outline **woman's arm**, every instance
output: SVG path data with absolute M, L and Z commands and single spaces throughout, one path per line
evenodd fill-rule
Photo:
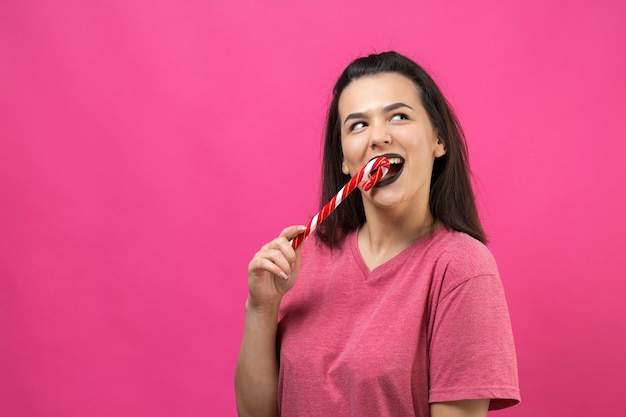
M 431 417 L 486 417 L 488 410 L 490 399 L 479 399 L 477 400 L 467 400 L 433 403 L 430 404 Z
M 294 226 L 284 229 L 280 236 L 262 247 L 254 256 L 248 267 L 248 278 L 249 294 L 246 304 L 244 329 L 235 377 L 235 388 L 237 408 L 240 417 L 263 416 L 278 417 L 278 364 L 276 344 L 277 324 L 280 303 L 284 294 L 292 288 L 295 283 L 299 269 L 299 257 L 288 242 L 297 235 L 306 227 L 300 226 Z
M 244 332 L 237 364 L 235 379 L 235 387 L 238 413 L 240 417 L 255 416 L 278 416 L 278 401 L 277 397 L 278 375 L 278 366 L 276 346 L 276 336 L 278 309 L 278 305 L 274 308 L 259 309 L 251 305 L 250 300 L 247 300 L 246 305 Z

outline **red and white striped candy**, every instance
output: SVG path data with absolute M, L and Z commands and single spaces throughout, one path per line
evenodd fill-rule
M 360 185 L 364 191 L 368 191 L 387 174 L 390 166 L 389 160 L 384 157 L 378 157 L 371 160 L 356 174 L 351 179 L 311 220 L 307 225 L 306 229 L 291 241 L 291 246 L 296 249 L 332 212 L 350 193 Z

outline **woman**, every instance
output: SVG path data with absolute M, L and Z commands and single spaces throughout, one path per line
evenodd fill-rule
M 305 228 L 293 225 L 262 247 L 249 264 L 249 296 L 247 300 L 244 331 L 235 380 L 238 410 L 241 416 L 486 416 L 487 410 L 503 408 L 519 402 L 516 361 L 508 311 L 496 265 L 485 245 L 485 236 L 478 217 L 471 188 L 464 137 L 454 114 L 431 77 L 413 61 L 392 51 L 357 59 L 348 66 L 337 81 L 328 114 L 323 165 L 322 206 L 364 165 L 375 156 L 385 155 L 392 163 L 390 171 L 371 191 L 351 194 L 297 252 L 288 243 Z

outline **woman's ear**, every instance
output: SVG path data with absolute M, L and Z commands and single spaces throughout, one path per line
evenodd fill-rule
M 437 141 L 433 154 L 435 158 L 441 157 L 441 156 L 445 155 L 447 151 L 445 141 L 438 136 Z
M 344 162 L 342 162 L 342 173 L 345 175 L 350 175 L 348 167 L 346 163 Z

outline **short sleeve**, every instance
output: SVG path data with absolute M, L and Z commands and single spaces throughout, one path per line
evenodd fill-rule
M 520 400 L 516 355 L 508 310 L 500 278 L 497 274 L 485 274 L 465 280 L 452 289 L 439 300 L 436 307 L 429 349 L 430 363 L 430 379 L 429 402 L 438 402 L 471 399 L 490 399 L 490 410 L 505 408 L 517 404 Z

